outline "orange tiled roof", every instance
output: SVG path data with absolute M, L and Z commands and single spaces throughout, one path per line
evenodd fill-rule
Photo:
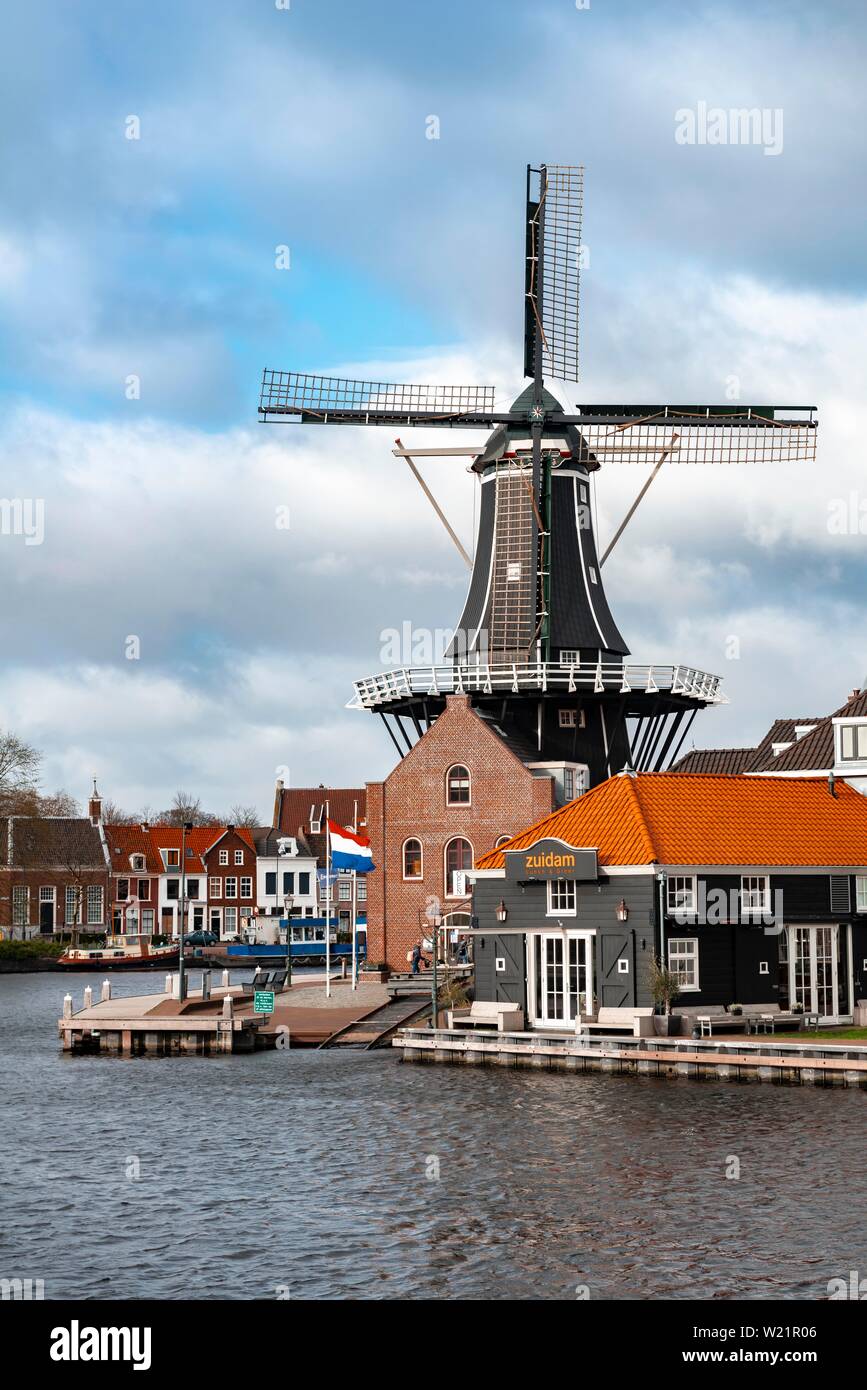
M 526 848 L 546 837 L 558 838 L 575 847 L 597 848 L 599 865 L 677 864 L 761 865 L 787 867 L 867 865 L 867 798 L 840 780 L 832 797 L 825 777 L 803 779 L 682 773 L 648 773 L 634 775 L 620 774 L 532 826 L 500 848 L 483 855 L 475 866 L 483 870 L 504 866 L 504 850 Z
M 130 856 L 134 854 L 144 855 L 147 873 L 161 873 L 163 868 L 162 863 L 150 839 L 149 831 L 143 830 L 140 825 L 105 825 L 105 832 L 110 854 L 112 870 L 126 876 L 131 872 L 130 863 Z
M 192 850 L 192 855 L 187 855 L 187 867 L 192 863 L 199 869 L 205 869 L 204 856 L 211 848 L 226 832 L 227 826 L 199 826 L 186 833 L 185 847 Z M 149 829 L 151 844 L 162 872 L 162 858 L 159 851 L 163 849 L 181 849 L 182 832 L 181 827 L 153 825 Z M 236 826 L 235 831 L 255 853 L 255 848 L 251 830 Z

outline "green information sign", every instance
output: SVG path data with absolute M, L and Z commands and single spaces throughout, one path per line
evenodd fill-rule
M 262 990 L 254 992 L 253 1001 L 253 1010 L 255 1014 L 269 1014 L 274 1011 L 275 995 L 274 991 Z

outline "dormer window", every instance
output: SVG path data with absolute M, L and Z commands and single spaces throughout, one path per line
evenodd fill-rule
M 846 723 L 839 725 L 839 745 L 841 762 L 867 761 L 867 723 L 850 724 Z
M 145 869 L 145 856 L 138 854 L 133 854 L 130 859 L 131 868 L 135 871 L 140 872 Z
M 180 863 L 180 853 L 178 849 L 164 849 L 162 852 L 165 864 L 167 868 L 179 867 Z

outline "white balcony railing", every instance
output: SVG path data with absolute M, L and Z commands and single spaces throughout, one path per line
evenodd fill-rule
M 474 661 L 427 666 L 403 667 L 354 682 L 355 695 L 348 703 L 347 708 L 373 709 L 397 703 L 414 696 L 438 696 L 467 693 L 492 694 L 518 694 L 524 691 L 625 695 L 636 692 L 686 697 L 704 704 L 728 703 L 720 688 L 722 678 L 687 666 L 626 664 L 622 663 L 574 663 L 545 662 L 492 664 Z

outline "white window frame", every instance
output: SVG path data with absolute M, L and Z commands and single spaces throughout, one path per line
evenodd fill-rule
M 237 932 L 238 928 L 238 907 L 228 906 L 223 909 L 223 931 L 225 935 Z
M 78 925 L 77 918 L 80 906 L 80 894 L 77 885 L 67 885 L 65 889 L 64 902 L 64 921 L 65 925 Z
M 223 880 L 219 877 L 213 877 L 209 879 L 209 897 L 213 899 L 222 898 L 222 886 Z
M 243 899 L 251 899 L 253 895 L 252 888 L 253 881 L 251 876 L 240 876 L 240 881 L 239 885 L 240 891 L 240 897 Z
M 228 866 L 229 862 L 229 853 L 227 849 L 221 849 L 219 852 L 219 864 L 222 866 Z
M 740 898 L 741 918 L 747 918 L 770 914 L 771 908 L 770 875 L 742 875 L 740 882 Z M 762 901 L 760 905 L 756 905 L 747 901 L 758 890 L 762 895 Z M 763 885 L 760 890 L 745 886 L 754 883 Z
M 472 776 L 469 768 L 464 764 L 454 764 L 446 771 L 445 786 L 445 797 L 447 806 L 460 808 L 472 806 Z M 451 800 L 451 782 L 452 774 L 461 768 L 466 774 L 466 779 L 460 778 L 461 782 L 466 780 L 468 795 L 467 800 Z
M 577 885 L 576 880 L 564 879 L 553 879 L 547 881 L 547 915 L 559 917 L 567 916 L 574 917 L 578 916 L 577 901 Z
M 666 906 L 667 914 L 673 916 L 695 916 L 697 912 L 697 875 L 669 875 L 666 886 Z M 675 899 L 679 893 L 683 894 L 688 892 L 691 896 L 691 901 L 689 905 L 678 904 Z
M 137 874 L 145 871 L 146 867 L 146 861 L 145 856 L 138 854 L 134 854 L 130 856 L 130 863 L 131 871 Z
M 867 876 L 856 876 L 856 913 L 867 913 Z
M 167 848 L 162 851 L 164 858 L 165 865 L 167 869 L 180 869 L 180 849 L 169 849 Z
M 576 666 L 580 664 L 580 649 L 561 649 L 560 658 L 561 665 L 574 665 Z
M 670 937 L 667 942 L 668 968 L 678 976 L 681 993 L 700 992 L 699 957 L 699 937 Z M 689 974 L 676 968 L 681 961 L 689 968 Z
M 238 897 L 238 881 L 237 876 L 227 876 L 224 880 L 224 895 L 226 899 L 233 899 Z
M 560 708 L 558 712 L 558 724 L 560 728 L 578 728 L 578 712 L 577 708 Z
M 105 914 L 104 893 L 102 885 L 88 884 L 86 890 L 86 926 L 101 925 L 104 921 Z
M 421 839 L 417 836 L 410 836 L 404 841 L 401 847 L 401 857 L 402 881 L 409 882 L 419 882 L 423 880 L 424 876 L 424 849 Z M 419 874 L 409 876 L 406 872 L 406 847 L 411 841 L 419 846 L 420 856 L 420 870 Z
M 474 848 L 468 836 L 461 834 L 451 836 L 446 843 L 443 850 L 444 895 L 446 898 L 461 899 L 467 896 L 466 892 L 457 891 L 454 886 L 453 879 L 455 875 L 460 874 L 465 882 L 465 878 L 469 870 L 458 870 L 450 872 L 448 866 L 450 846 L 457 841 L 462 841 L 470 847 L 471 867 L 475 860 Z
M 12 887 L 12 926 L 30 926 L 30 886 L 17 884 Z
M 236 849 L 234 852 L 234 866 L 244 866 L 244 854 L 243 849 Z
M 840 761 L 849 763 L 867 762 L 867 722 L 853 722 L 840 723 Z M 851 754 L 845 751 L 847 737 L 851 740 L 852 750 Z

